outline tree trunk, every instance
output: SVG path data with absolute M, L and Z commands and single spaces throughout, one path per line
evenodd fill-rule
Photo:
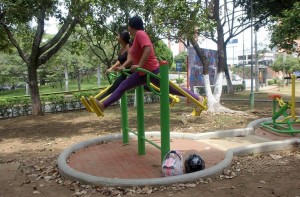
M 41 86 L 46 84 L 46 73 L 44 69 L 40 72 L 39 76 L 40 80 L 40 84 Z
M 79 70 L 78 70 L 77 74 L 77 78 L 78 90 L 81 91 L 81 74 Z
M 226 49 L 225 51 L 226 45 L 224 44 L 224 40 L 225 39 L 221 39 L 221 41 L 218 41 L 218 73 L 224 71 L 226 79 L 227 85 L 227 90 L 229 94 L 234 94 L 234 91 L 231 79 L 230 78 L 228 67 L 227 60 L 227 56 Z M 223 38 L 223 34 L 222 36 L 222 38 Z M 223 29 L 222 32 L 223 33 Z
M 220 102 L 220 98 L 222 94 L 223 80 L 223 76 L 224 72 L 218 72 L 216 78 L 214 93 L 215 94 L 213 94 L 216 101 L 216 102 Z
M 226 64 L 224 71 L 226 79 L 227 84 L 227 88 L 228 94 L 234 94 L 234 91 L 233 87 L 229 74 L 228 66 Z
M 63 89 L 63 80 L 61 78 L 59 80 L 60 88 L 61 92 Z
M 97 67 L 97 84 L 99 88 L 101 84 L 101 67 L 99 64 Z
M 219 0 L 215 0 L 214 2 L 213 17 L 217 24 L 217 30 L 218 38 L 217 36 L 218 63 L 218 74 L 224 70 L 227 83 L 227 89 L 229 94 L 233 94 L 234 93 L 232 83 L 230 78 L 229 73 L 227 62 L 226 45 L 224 41 L 224 33 L 223 26 L 221 22 L 219 10 L 220 1 Z
M 225 46 L 224 41 L 223 28 L 221 27 L 222 28 L 218 28 L 218 40 L 217 44 L 218 50 L 218 75 L 220 72 L 224 72 L 225 74 L 227 85 L 227 90 L 229 94 L 234 94 L 234 91 L 231 79 L 230 78 L 227 61 L 226 44 Z
M 199 57 L 203 66 L 203 75 L 205 75 L 209 74 L 209 63 L 205 54 L 203 50 L 201 50 L 198 44 L 195 39 L 190 39 L 190 41 L 192 44 L 196 52 L 196 53 Z
M 68 71 L 68 67 L 67 63 L 64 64 L 64 68 L 65 82 L 65 91 L 67 91 L 68 93 L 69 89 L 69 82 Z
M 37 76 L 37 70 L 35 65 L 28 65 L 27 68 L 28 68 L 29 88 L 31 97 L 32 111 L 32 115 L 42 115 L 44 114 L 42 110 L 41 102 L 40 97 Z
M 208 106 L 208 111 L 215 111 L 214 109 L 217 102 L 217 101 L 212 93 L 211 87 L 210 85 L 209 74 L 205 74 L 207 75 L 203 75 L 204 82 L 205 86 L 205 90 L 208 102 L 207 104 Z
M 28 95 L 30 94 L 29 84 L 26 82 L 25 87 L 25 94 Z
M 74 71 L 76 78 L 79 92 L 81 89 L 81 78 L 80 71 L 78 67 L 77 62 L 74 62 L 73 65 Z

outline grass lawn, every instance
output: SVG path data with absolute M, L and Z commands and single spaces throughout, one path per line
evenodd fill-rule
M 57 93 L 61 92 L 65 93 L 65 84 L 62 84 L 62 89 L 58 83 L 53 86 L 50 86 L 50 84 L 39 86 L 40 95 L 41 94 Z M 80 83 L 81 90 L 88 90 L 98 88 L 97 81 L 96 77 L 92 77 L 88 79 L 87 78 L 83 78 L 81 84 Z M 25 88 L 21 88 L 14 90 L 10 90 L 0 91 L 0 98 L 10 97 L 21 96 L 25 96 L 26 92 Z M 78 91 L 78 85 L 76 80 L 74 79 L 73 79 L 69 81 L 69 91 Z M 107 87 L 109 84 L 107 80 L 106 79 L 102 79 L 101 82 L 101 87 L 99 88 Z

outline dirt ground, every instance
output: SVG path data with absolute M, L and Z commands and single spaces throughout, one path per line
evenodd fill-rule
M 99 118 L 94 114 L 82 110 L 64 113 L 48 114 L 40 117 L 26 116 L 8 119 L 0 120 L 0 196 L 7 197 L 23 196 L 21 197 L 34 196 L 56 197 L 61 196 L 159 196 L 250 196 L 300 196 L 300 148 L 283 152 L 269 153 L 262 155 L 253 155 L 234 159 L 231 169 L 227 170 L 219 177 L 200 180 L 194 183 L 180 184 L 164 187 L 123 188 L 103 187 L 93 187 L 62 179 L 58 173 L 56 164 L 58 156 L 63 150 L 74 144 L 88 139 L 113 133 L 119 133 L 121 129 L 120 109 L 116 106 L 108 109 L 104 118 Z M 233 110 L 245 111 L 246 115 L 238 116 L 231 114 L 214 114 L 204 113 L 199 117 L 188 116 L 192 110 L 192 106 L 188 106 L 183 101 L 171 109 L 171 131 L 194 133 L 245 127 L 251 121 L 259 118 L 271 116 L 271 103 L 261 103 L 256 106 L 256 110 L 248 111 L 247 103 L 233 102 L 228 102 L 224 104 Z M 146 119 L 145 126 L 147 131 L 160 131 L 159 120 L 159 104 L 145 104 Z M 129 118 L 130 128 L 136 128 L 136 112 L 132 105 L 129 109 Z

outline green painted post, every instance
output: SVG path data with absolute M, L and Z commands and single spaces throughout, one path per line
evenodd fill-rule
M 165 62 L 161 62 L 160 69 L 160 90 L 161 94 L 160 101 L 160 112 L 161 138 L 161 162 L 165 156 L 170 150 L 170 120 L 169 93 L 169 69 L 168 62 L 164 61 Z
M 128 117 L 127 100 L 127 92 L 125 92 L 121 98 L 121 108 L 122 118 L 122 122 L 123 144 L 125 144 L 129 143 L 129 136 L 128 121 Z
M 254 109 L 254 93 L 252 90 L 250 93 L 250 100 L 249 98 L 250 102 L 250 109 Z
M 144 87 L 142 86 L 138 86 L 136 90 L 137 97 L 136 95 L 137 103 L 137 122 L 138 140 L 138 154 L 140 155 L 144 155 L 146 154 L 145 147 L 145 136 L 144 119 Z
M 287 103 L 285 104 L 281 107 L 280 108 L 273 116 L 273 118 L 272 116 L 273 120 L 275 120 L 279 118 L 280 116 L 286 112 L 288 108 L 288 104 Z M 287 117 L 287 115 L 283 116 L 286 117 Z

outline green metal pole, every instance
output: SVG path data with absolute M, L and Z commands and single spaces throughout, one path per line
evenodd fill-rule
M 136 90 L 137 98 L 137 122 L 138 140 L 138 154 L 140 155 L 144 155 L 146 154 L 145 147 L 145 137 L 144 120 L 144 88 L 143 86 L 139 86 Z
M 254 93 L 252 90 L 250 93 L 250 109 L 254 109 Z
M 253 84 L 253 24 L 252 26 L 253 22 L 253 4 L 252 0 L 251 1 L 251 28 L 251 51 L 250 49 L 251 53 L 251 86 L 250 99 L 249 97 L 250 101 L 250 109 L 254 109 L 254 99 Z
M 155 147 L 159 149 L 161 149 L 161 147 L 159 145 L 152 141 L 146 138 L 144 138 L 144 140 Z M 131 130 L 130 132 L 137 136 L 138 136 L 138 133 L 134 131 Z
M 160 83 L 160 89 L 161 93 L 160 102 L 160 116 L 161 122 L 160 120 L 161 130 L 161 162 L 165 156 L 170 150 L 170 123 L 169 94 L 169 67 L 167 62 L 163 62 L 160 66 L 160 78 L 161 76 Z
M 288 108 L 288 104 L 287 103 L 279 109 L 278 112 L 275 113 L 272 118 L 274 120 L 278 119 L 281 115 L 285 113 L 286 115 L 283 117 L 287 117 L 287 114 L 284 112 L 286 112 Z
M 122 122 L 123 144 L 127 144 L 129 143 L 129 139 L 128 122 L 128 118 L 127 101 L 127 92 L 125 92 L 121 98 L 121 110 L 122 118 Z

